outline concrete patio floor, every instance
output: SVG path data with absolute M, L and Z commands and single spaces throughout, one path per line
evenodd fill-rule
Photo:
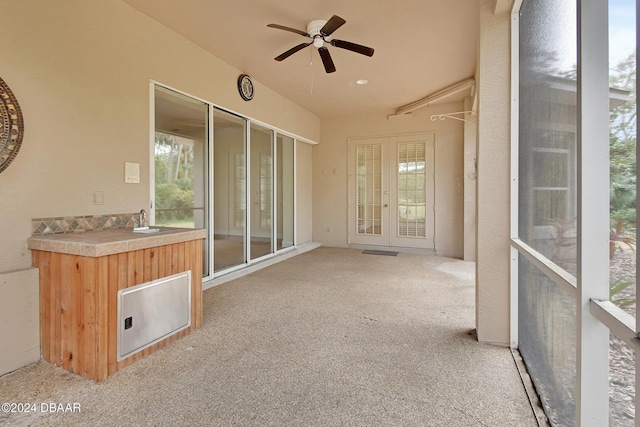
M 119 372 L 99 385 L 41 361 L 0 378 L 0 402 L 36 404 L 35 413 L 0 413 L 0 425 L 23 426 L 364 426 L 538 426 L 510 349 L 480 344 L 474 339 L 474 263 L 447 258 L 405 253 L 394 256 L 366 255 L 355 249 L 318 248 L 204 292 L 204 324 L 201 329 Z M 51 412 L 51 402 L 58 408 L 80 408 L 76 412 Z

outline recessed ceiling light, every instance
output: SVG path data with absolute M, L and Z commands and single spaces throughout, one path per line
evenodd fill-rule
M 364 79 L 360 79 L 356 81 L 356 84 L 360 85 L 364 85 L 368 83 L 368 80 Z

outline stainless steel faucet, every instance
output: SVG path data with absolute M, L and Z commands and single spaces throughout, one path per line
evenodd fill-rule
M 146 221 L 147 217 L 147 213 L 145 209 L 141 209 L 140 213 L 139 214 L 139 227 L 143 227 L 144 225 L 144 221 Z

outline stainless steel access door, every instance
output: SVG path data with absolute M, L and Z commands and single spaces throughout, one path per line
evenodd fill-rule
M 187 271 L 118 291 L 118 361 L 130 356 L 173 334 L 189 327 L 191 322 L 191 271 Z

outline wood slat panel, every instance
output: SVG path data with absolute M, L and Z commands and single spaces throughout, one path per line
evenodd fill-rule
M 162 246 L 157 248 L 157 252 L 158 274 L 158 278 L 167 276 L 166 271 L 166 263 L 164 262 L 166 258 L 167 248 L 166 246 Z
M 96 347 L 95 345 L 96 357 L 95 378 L 98 382 L 104 380 L 108 375 L 108 353 L 109 343 L 108 322 L 110 310 L 109 297 L 111 282 L 116 282 L 113 280 L 109 280 L 111 271 L 109 267 L 109 262 L 113 256 L 106 256 L 98 259 L 98 266 L 96 292 Z
M 72 326 L 71 324 L 72 335 L 68 338 L 71 342 L 71 353 L 70 353 L 72 372 L 82 375 L 83 371 L 80 365 L 83 356 L 84 336 L 83 332 L 84 326 L 84 296 L 82 278 L 82 271 L 84 260 L 79 256 L 73 256 L 73 267 L 74 265 L 72 284 L 73 288 L 72 301 L 74 305 L 74 316 L 72 316 Z
M 97 310 L 96 297 L 96 286 L 100 285 L 97 274 L 97 258 L 82 257 L 83 268 L 81 272 L 81 287 L 83 294 L 83 307 L 82 326 L 80 335 L 79 346 L 80 353 L 84 357 L 79 361 L 81 368 L 81 373 L 90 378 L 96 378 L 97 347 L 98 337 L 96 325 Z
M 147 248 L 142 251 L 143 257 L 143 284 L 152 280 L 151 267 L 151 261 L 154 254 L 154 248 Z
M 150 280 L 156 280 L 160 278 L 159 273 L 159 265 L 158 252 L 160 248 L 158 247 L 153 247 L 155 248 L 151 248 L 150 255 Z
M 62 257 L 61 278 L 60 286 L 62 291 L 60 313 L 61 337 L 61 363 L 63 368 L 70 371 L 72 370 L 71 361 L 73 356 L 75 340 L 73 334 L 75 319 L 75 303 L 73 299 L 74 284 L 73 279 L 75 272 L 75 266 L 73 260 L 73 256 L 66 255 Z M 51 286 L 56 286 L 56 284 L 51 283 Z
M 50 360 L 55 357 L 56 363 L 60 364 L 61 346 L 61 300 L 62 290 L 60 286 L 52 286 L 51 284 L 61 283 L 61 271 L 63 263 L 62 258 L 62 254 L 56 253 L 50 253 L 51 268 L 50 271 L 48 292 L 49 304 L 49 317 L 52 319 L 49 323 L 49 348 Z

